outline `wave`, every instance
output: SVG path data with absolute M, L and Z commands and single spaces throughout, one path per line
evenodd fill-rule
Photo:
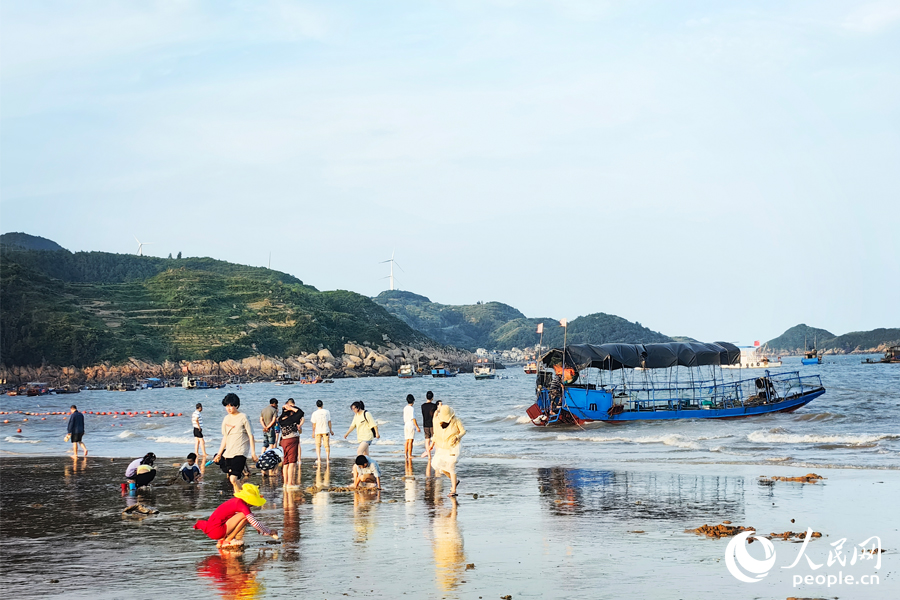
M 644 436 L 635 438 L 631 438 L 616 436 L 605 436 L 583 437 L 563 435 L 559 435 L 556 439 L 560 441 L 578 441 L 604 443 L 609 442 L 620 442 L 642 444 L 660 444 L 686 449 L 701 449 L 701 445 L 697 441 L 710 438 L 697 438 L 691 439 L 679 434 L 670 434 L 661 436 Z
M 154 441 L 158 443 L 170 443 L 175 444 L 194 445 L 194 437 L 182 437 L 160 436 L 148 436 L 148 440 Z
M 526 415 L 525 416 L 521 416 L 516 419 L 516 423 L 519 424 L 528 424 L 532 423 L 532 419 Z
M 126 439 L 134 437 L 137 435 L 136 433 L 128 430 L 125 430 L 116 435 L 117 438 Z
M 35 444 L 40 443 L 40 440 L 32 440 L 21 438 L 16 438 L 11 436 L 7 436 L 4 440 L 8 443 L 26 443 Z
M 801 435 L 770 431 L 755 431 L 746 436 L 749 441 L 760 443 L 809 444 L 831 444 L 854 445 L 870 444 L 881 440 L 900 439 L 900 434 L 869 434 L 847 435 L 825 435 L 807 434 Z

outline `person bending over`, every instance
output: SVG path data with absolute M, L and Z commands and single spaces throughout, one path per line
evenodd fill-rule
M 156 476 L 156 471 L 154 467 L 156 456 L 153 452 L 149 452 L 144 457 L 136 459 L 129 464 L 124 475 L 129 482 L 135 483 L 136 487 L 140 487 L 148 485 Z
M 375 460 L 365 455 L 359 455 L 356 459 L 353 468 L 353 473 L 354 481 L 352 487 L 357 488 L 361 487 L 381 489 L 379 466 Z
M 258 507 L 265 505 L 266 500 L 260 496 L 258 486 L 251 484 L 244 484 L 240 490 L 235 492 L 233 497 L 217 507 L 208 520 L 198 520 L 192 528 L 205 532 L 210 539 L 217 540 L 217 548 L 229 548 L 243 546 L 243 537 L 245 528 L 248 523 L 252 526 L 261 534 L 277 539 L 277 532 L 267 527 L 253 516 L 251 506 Z

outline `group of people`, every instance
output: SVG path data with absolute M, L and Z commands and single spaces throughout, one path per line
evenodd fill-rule
M 265 526 L 252 515 L 252 508 L 266 504 L 256 485 L 241 482 L 249 472 L 246 459 L 251 458 L 265 474 L 272 474 L 280 461 L 285 489 L 299 488 L 300 437 L 306 420 L 304 412 L 290 397 L 278 413 L 278 399 L 272 398 L 259 415 L 262 432 L 262 453 L 257 457 L 255 440 L 250 420 L 240 409 L 240 398 L 231 392 L 221 400 L 226 413 L 221 426 L 221 442 L 212 460 L 225 472 L 233 488 L 233 497 L 218 507 L 208 519 L 198 521 L 194 527 L 203 531 L 223 548 L 241 545 L 245 528 L 248 523 L 262 534 L 277 537 L 277 533 Z M 421 408 L 422 424 L 416 418 L 414 395 L 407 395 L 403 414 L 406 462 L 411 463 L 416 433 L 424 433 L 425 449 L 422 455 L 438 476 L 446 476 L 451 482 L 450 497 L 456 497 L 459 483 L 456 467 L 466 429 L 451 407 L 434 400 L 433 392 L 429 391 Z M 381 488 L 381 470 L 376 460 L 369 456 L 370 445 L 381 437 L 377 421 L 360 400 L 349 406 L 354 416 L 344 438 L 356 431 L 357 455 L 352 466 L 353 488 Z M 207 458 L 202 416 L 203 406 L 198 402 L 192 420 L 195 448 L 178 471 L 182 480 L 191 483 L 200 481 L 202 472 L 197 463 L 198 455 Z M 330 437 L 334 435 L 331 413 L 317 399 L 316 409 L 310 417 L 316 450 L 316 465 L 321 466 L 323 448 L 326 463 L 330 462 Z M 155 454 L 150 452 L 128 464 L 125 474 L 128 486 L 138 487 L 148 485 L 156 477 Z M 80 443 L 83 432 L 83 419 L 73 406 L 68 430 L 74 445 Z M 280 446 L 283 456 L 279 457 L 275 449 Z

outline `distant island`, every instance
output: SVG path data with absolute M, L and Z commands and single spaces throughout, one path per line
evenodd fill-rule
M 404 363 L 423 369 L 438 365 L 469 369 L 478 349 L 535 351 L 538 324 L 544 324 L 543 346 L 562 346 L 564 331 L 555 317 L 529 318 L 510 305 L 494 302 L 447 306 L 408 291 L 384 291 L 373 299 L 350 291 L 320 291 L 288 273 L 205 258 L 163 258 L 101 252 L 70 252 L 50 240 L 20 232 L 0 235 L 0 284 L 3 290 L 0 317 L 0 378 L 11 382 L 47 378 L 102 381 L 151 376 L 175 377 L 186 370 L 197 375 L 264 377 L 313 375 L 330 377 L 392 375 Z M 784 354 L 798 353 L 815 342 L 820 350 L 833 353 L 878 352 L 900 342 L 900 329 L 883 329 L 839 335 L 799 324 L 767 343 L 769 351 Z M 649 343 L 692 340 L 682 336 L 669 336 L 614 315 L 599 312 L 570 320 L 567 329 L 568 343 Z

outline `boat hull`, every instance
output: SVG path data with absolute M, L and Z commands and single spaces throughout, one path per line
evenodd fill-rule
M 580 424 L 591 422 L 621 423 L 633 421 L 691 419 L 735 419 L 780 412 L 791 412 L 800 408 L 826 392 L 818 375 L 800 377 L 799 372 L 774 374 L 727 383 L 716 382 L 711 385 L 666 388 L 602 387 L 579 385 L 566 386 L 556 401 L 551 401 L 548 389 L 539 387 L 536 403 L 526 411 L 535 425 Z
M 815 358 L 802 358 L 801 361 L 803 365 L 812 365 L 821 364 L 821 359 Z

